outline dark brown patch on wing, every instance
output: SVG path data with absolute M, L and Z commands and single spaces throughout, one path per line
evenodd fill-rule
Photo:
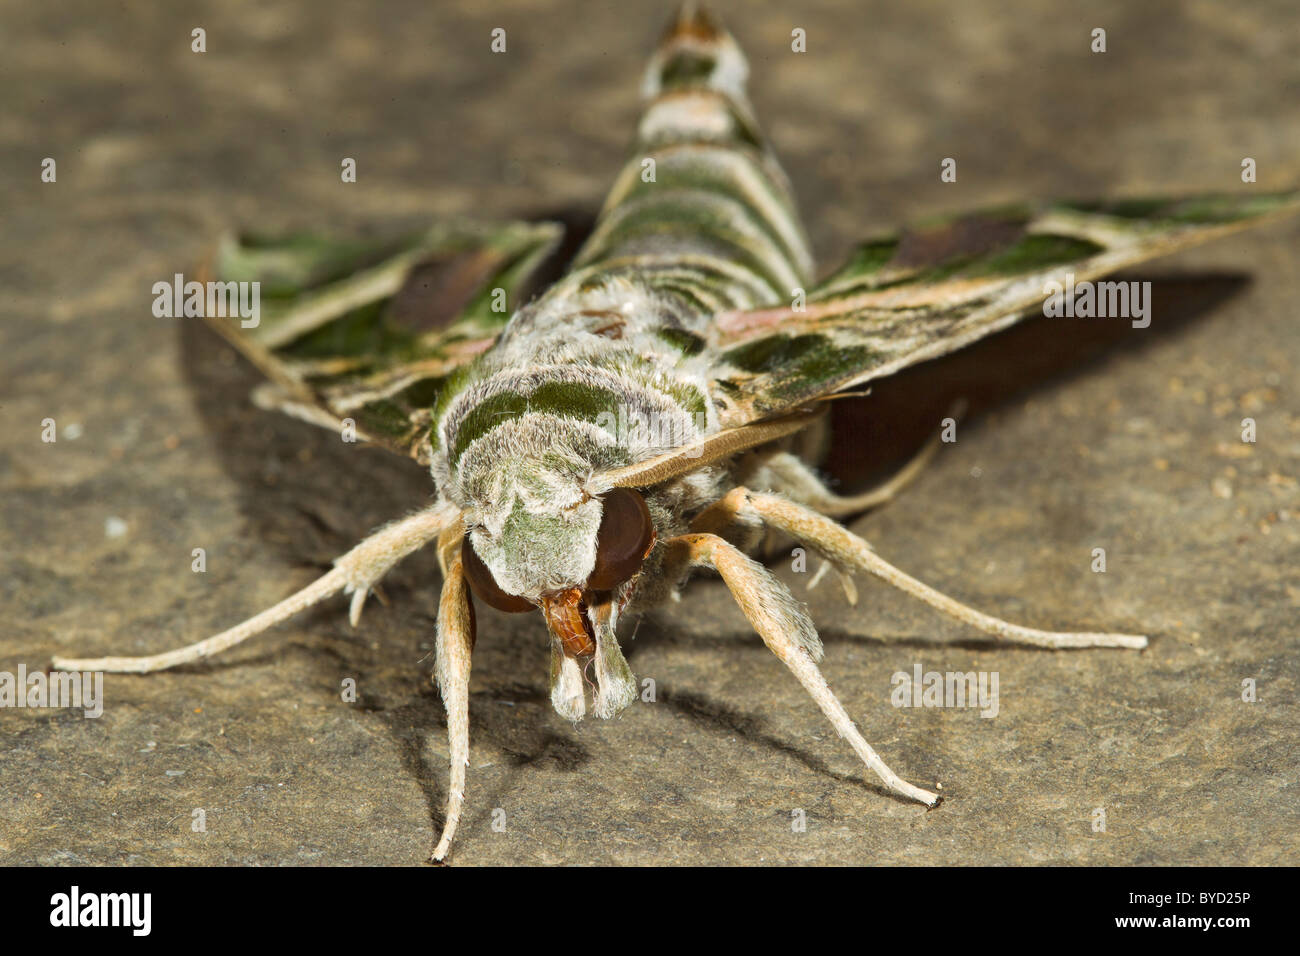
M 1024 220 L 1016 218 L 994 218 L 983 216 L 976 216 L 953 221 L 933 228 L 904 231 L 890 265 L 902 268 L 927 268 L 978 257 L 997 249 L 1009 246 L 1024 234 Z
M 484 284 L 503 263 L 503 254 L 491 249 L 475 249 L 425 260 L 412 267 L 403 284 L 392 300 L 388 319 L 395 326 L 419 334 L 442 329 L 458 319 Z

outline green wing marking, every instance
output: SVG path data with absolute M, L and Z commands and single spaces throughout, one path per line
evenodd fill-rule
M 809 291 L 805 305 L 719 313 L 713 322 L 709 344 L 716 359 L 712 374 L 720 394 L 732 400 L 723 416 L 726 427 L 758 420 L 957 349 L 1013 323 L 1048 297 L 1047 283 L 1092 280 L 1119 269 L 1298 210 L 1300 193 L 1243 194 L 1097 202 L 1059 202 L 1039 207 L 1005 207 L 927 224 L 862 243 L 844 265 Z
M 421 234 L 365 241 L 299 236 L 276 239 L 231 236 L 220 243 L 213 270 L 218 282 L 259 281 L 260 313 L 256 327 L 243 328 L 238 317 L 209 317 L 209 321 L 272 380 L 255 393 L 256 403 L 335 429 L 352 418 L 359 437 L 423 460 L 432 409 L 456 372 L 487 350 L 530 289 L 530 280 L 562 236 L 560 224 L 519 222 L 496 224 L 457 222 L 438 224 Z

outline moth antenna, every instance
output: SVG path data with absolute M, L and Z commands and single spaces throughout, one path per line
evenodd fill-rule
M 706 525 L 713 526 L 725 520 L 725 516 L 745 511 L 817 550 L 841 567 L 864 570 L 951 616 L 1010 643 L 1060 649 L 1111 647 L 1141 650 L 1149 644 L 1147 636 L 1112 633 L 1086 632 L 1052 632 L 1018 625 L 986 614 L 959 602 L 907 574 L 878 556 L 867 542 L 830 519 L 808 508 L 774 495 L 754 492 L 742 487 L 733 490 L 701 514 Z
M 347 584 L 346 574 L 338 567 L 311 584 L 270 608 L 226 631 L 185 647 L 153 655 L 134 657 L 70 658 L 55 656 L 52 661 L 53 669 L 69 671 L 94 671 L 132 673 L 148 673 L 167 669 L 209 657 L 233 647 L 342 590 Z
M 718 536 L 710 534 L 687 534 L 668 540 L 668 559 L 684 565 L 711 567 L 717 570 L 743 612 L 768 647 L 798 679 L 841 736 L 845 738 L 863 761 L 892 792 L 932 807 L 940 801 L 939 796 L 908 783 L 891 770 L 865 740 L 817 667 L 821 646 L 811 621 L 786 588 L 761 565 Z
M 432 862 L 441 863 L 446 859 L 462 813 L 469 755 L 469 682 L 472 650 L 475 642 L 474 615 L 459 553 L 445 552 L 446 570 L 439 605 L 437 628 L 435 679 L 447 716 L 450 770 L 446 810 L 443 831 L 431 858 Z
M 355 625 L 367 592 L 400 560 L 421 547 L 459 519 L 459 510 L 442 503 L 388 525 L 368 537 L 335 561 L 333 569 L 293 595 L 226 631 L 185 647 L 153 655 L 134 657 L 74 658 L 55 656 L 51 666 L 58 670 L 149 673 L 204 659 L 229 649 L 341 591 L 353 592 L 350 615 Z

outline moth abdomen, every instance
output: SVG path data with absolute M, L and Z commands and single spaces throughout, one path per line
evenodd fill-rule
M 794 289 L 808 286 L 813 266 L 806 238 L 797 216 L 789 182 L 766 143 L 746 98 L 747 61 L 731 35 L 698 6 L 688 3 L 668 29 L 646 71 L 643 92 L 648 102 L 637 130 L 631 156 L 608 195 L 594 231 L 574 261 L 579 282 L 602 276 L 634 275 L 647 286 L 695 304 L 701 317 L 723 309 L 743 309 L 787 300 Z

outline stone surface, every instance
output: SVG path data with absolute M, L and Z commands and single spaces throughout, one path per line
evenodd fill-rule
M 852 525 L 901 567 L 985 610 L 1038 626 L 1147 631 L 1149 651 L 1057 653 L 994 647 L 900 594 L 863 580 L 857 609 L 824 584 L 810 602 L 827 642 L 826 674 L 869 740 L 907 780 L 942 784 L 948 799 L 934 812 L 887 797 L 748 627 L 717 580 L 703 580 L 635 634 L 628 657 L 659 694 L 611 721 L 567 725 L 549 709 L 542 623 L 481 610 L 472 699 L 472 773 L 454 863 L 1298 863 L 1296 634 L 1300 593 L 1298 223 L 1285 223 L 1205 247 L 1141 271 L 1157 281 L 1154 325 L 1145 331 L 1043 318 L 952 360 L 914 370 L 839 415 L 860 417 L 832 460 L 845 480 L 862 480 L 911 448 L 954 394 L 975 399 L 958 438 L 898 502 Z M 455 213 L 494 217 L 594 211 L 619 164 L 635 118 L 638 75 L 667 11 L 658 4 L 302 4 L 227 2 L 137 10 L 82 2 L 2 5 L 0 37 L 0 286 L 0 670 L 43 667 L 54 651 L 152 653 L 218 631 L 298 588 L 372 527 L 427 500 L 432 487 L 416 466 L 251 407 L 245 397 L 258 376 L 203 327 L 150 316 L 151 283 L 192 269 L 224 227 L 364 229 Z M 793 178 L 821 261 L 830 266 L 854 240 L 895 222 L 1022 197 L 1270 188 L 1300 184 L 1295 98 L 1300 79 L 1300 35 L 1290 3 L 1040 3 L 724 4 L 721 12 L 752 58 L 754 102 Z M 64 711 L 0 710 L 0 861 L 14 863 L 420 864 L 430 851 L 446 791 L 444 717 L 428 677 L 438 574 L 431 554 L 401 565 L 354 632 L 335 601 L 210 664 L 147 677 L 109 675 L 102 718 Z M 891 673 L 924 670 L 998 672 L 1001 712 L 891 707 Z M 1260 186 L 1239 184 L 1241 157 L 1258 160 Z M 488 32 L 507 28 L 508 54 L 489 53 Z M 958 183 L 939 183 L 939 161 L 958 158 Z M 1088 52 L 1093 27 L 1107 28 L 1109 53 Z M 357 158 L 359 182 L 339 183 L 342 157 Z M 808 30 L 808 53 L 789 52 L 792 27 Z M 38 182 L 44 156 L 57 158 L 57 184 Z M 189 52 L 193 27 L 207 29 L 207 54 Z M 1244 416 L 1258 422 L 1258 443 L 1239 441 Z M 42 418 L 57 420 L 59 441 L 40 441 Z M 340 699 L 344 678 L 358 681 L 357 704 Z M 196 547 L 207 549 L 207 573 L 190 571 Z M 803 580 L 783 559 L 776 572 L 796 588 Z M 1240 700 L 1244 679 L 1257 681 L 1258 703 Z M 1106 574 L 1089 569 L 1096 547 L 1107 552 Z M 194 809 L 206 810 L 206 833 L 191 832 Z

